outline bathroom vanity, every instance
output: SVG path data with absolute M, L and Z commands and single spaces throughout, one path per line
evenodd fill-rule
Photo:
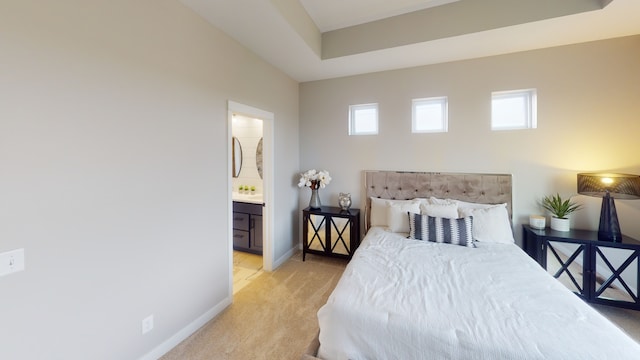
M 233 249 L 236 250 L 262 255 L 263 251 L 263 223 L 262 219 L 263 203 L 255 201 L 241 201 L 233 199 Z

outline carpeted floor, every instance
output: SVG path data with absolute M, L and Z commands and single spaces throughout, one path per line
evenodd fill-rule
M 308 254 L 306 263 L 301 261 L 301 254 L 297 254 L 272 273 L 262 272 L 256 275 L 235 294 L 233 304 L 219 315 L 163 357 L 162 360 L 246 360 L 250 359 L 269 360 L 276 359 L 280 360 L 299 359 L 318 330 L 316 312 L 323 305 L 339 279 L 346 264 L 345 260 L 326 258 Z M 640 342 L 640 311 L 636 311 L 606 306 L 594 305 L 595 308 Z
M 611 321 L 616 324 L 638 342 L 640 343 L 640 310 L 633 310 L 596 304 L 591 304 L 591 306 L 597 310 Z
M 301 254 L 297 254 L 273 272 L 262 272 L 235 294 L 233 304 L 219 315 L 160 359 L 165 360 L 246 360 L 250 359 L 271 360 L 299 359 L 318 332 L 316 312 L 325 302 L 339 279 L 347 262 L 343 260 L 307 255 L 305 263 L 301 259 Z

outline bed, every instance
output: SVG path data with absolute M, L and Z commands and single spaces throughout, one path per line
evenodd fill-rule
M 640 345 L 548 274 L 513 242 L 511 219 L 511 176 L 500 174 L 456 174 L 367 171 L 365 175 L 365 225 L 367 233 L 326 304 L 318 311 L 319 333 L 303 359 L 626 359 L 637 359 L 640 355 Z M 452 208 L 454 203 L 460 219 L 443 220 Z M 392 213 L 400 211 L 407 217 L 394 219 Z M 415 212 L 416 202 L 420 210 Z

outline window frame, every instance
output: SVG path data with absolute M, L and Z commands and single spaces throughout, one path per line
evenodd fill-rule
M 366 104 L 359 104 L 349 105 L 348 126 L 348 132 L 349 136 L 370 135 L 377 135 L 379 132 L 379 110 L 378 103 L 368 103 Z M 357 121 L 358 121 L 356 113 L 363 110 L 375 110 L 375 129 L 371 131 L 358 131 L 357 126 Z
M 444 133 L 448 132 L 448 96 L 437 96 L 439 97 L 420 98 L 416 99 L 412 99 L 412 133 Z M 417 117 L 417 107 L 421 105 L 433 105 L 431 104 L 441 105 L 442 116 L 439 120 L 440 128 L 436 129 L 431 129 L 421 130 L 417 129 L 417 123 L 419 119 Z
M 491 93 L 491 131 L 513 130 L 532 129 L 537 129 L 537 89 L 533 88 L 525 89 L 501 91 L 496 91 Z M 500 126 L 496 125 L 495 117 L 496 113 L 494 100 L 504 100 L 507 99 L 524 99 L 524 122 L 520 124 L 514 124 L 512 123 L 505 126 Z

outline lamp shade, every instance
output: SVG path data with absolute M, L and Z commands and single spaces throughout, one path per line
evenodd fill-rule
M 612 198 L 621 199 L 640 199 L 640 176 L 628 174 L 602 173 L 578 173 L 577 178 L 578 194 L 597 197 L 602 197 L 608 192 Z
M 589 196 L 602 197 L 602 202 L 598 234 L 598 239 L 604 241 L 609 241 L 618 242 L 622 241 L 622 234 L 617 215 L 614 198 L 623 199 L 640 199 L 640 176 L 627 174 L 597 173 L 582 173 L 577 175 L 578 193 Z

